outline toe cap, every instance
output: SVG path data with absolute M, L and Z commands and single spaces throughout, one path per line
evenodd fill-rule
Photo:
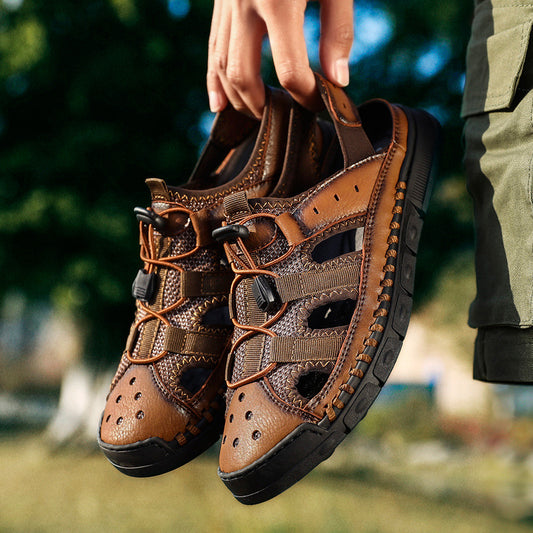
M 255 382 L 244 386 L 236 390 L 228 407 L 220 455 L 220 470 L 225 473 L 235 472 L 249 465 L 264 455 L 293 430 L 304 421 L 298 416 L 287 412 L 270 399 L 260 383 Z
M 179 433 L 185 431 L 189 416 L 164 398 L 154 380 L 151 369 L 146 365 L 132 365 L 124 374 L 113 389 L 108 397 L 100 428 L 100 438 L 105 443 L 115 445 L 123 445 L 135 443 L 153 437 L 159 437 L 169 442 Z

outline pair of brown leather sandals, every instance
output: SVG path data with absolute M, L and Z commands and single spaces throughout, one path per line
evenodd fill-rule
M 137 208 L 143 265 L 132 287 L 138 310 L 108 397 L 99 432 L 99 445 L 111 463 L 123 473 L 140 477 L 157 475 L 179 467 L 212 446 L 222 434 L 219 476 L 239 501 L 251 505 L 268 500 L 295 483 L 327 457 L 365 415 L 390 374 L 405 336 L 411 311 L 417 249 L 429 195 L 430 176 L 440 127 L 428 113 L 374 100 L 356 107 L 342 90 L 317 75 L 319 89 L 331 121 L 323 121 L 297 104 L 283 91 L 269 90 L 263 118 L 259 122 L 228 108 L 217 116 L 208 142 L 189 181 L 182 187 L 169 187 L 160 179 L 146 180 L 152 195 L 151 208 Z

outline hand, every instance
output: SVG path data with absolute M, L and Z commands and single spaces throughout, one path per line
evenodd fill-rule
M 320 107 L 315 78 L 309 64 L 303 29 L 307 0 L 215 0 L 209 43 L 207 82 L 210 106 L 213 112 L 221 111 L 229 101 L 237 109 L 261 118 L 265 100 L 264 85 L 260 74 L 262 42 L 265 35 L 269 37 L 274 65 L 280 84 L 302 105 L 313 110 Z M 348 59 L 353 39 L 353 0 L 319 0 L 321 5 L 320 63 L 324 74 L 329 80 L 341 86 L 349 85 Z

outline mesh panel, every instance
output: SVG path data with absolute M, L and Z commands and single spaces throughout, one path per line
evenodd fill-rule
M 357 286 L 345 289 L 324 291 L 320 294 L 306 297 L 289 303 L 284 313 L 270 328 L 273 333 L 283 337 L 306 336 L 326 336 L 333 330 L 315 330 L 307 327 L 307 318 L 313 309 L 334 301 L 354 297 L 357 292 Z M 302 363 L 279 364 L 269 376 L 269 380 L 276 394 L 284 401 L 297 407 L 301 407 L 310 400 L 300 395 L 296 387 L 301 376 L 307 373 L 317 371 L 330 373 L 334 366 L 333 362 L 306 362 Z M 353 263 L 360 267 L 361 261 L 361 254 L 352 254 L 339 257 L 321 264 L 314 263 L 309 256 L 312 245 L 305 243 L 296 248 L 290 256 L 268 268 L 281 276 L 312 270 L 321 271 L 338 265 Z M 278 238 L 266 248 L 255 253 L 259 266 L 277 259 L 288 251 L 289 247 L 285 238 L 278 231 Z M 232 378 L 233 383 L 244 377 L 246 341 L 235 350 Z M 240 283 L 234 295 L 236 312 L 239 323 L 247 324 L 244 283 Z M 270 337 L 266 336 L 260 369 L 266 368 L 270 362 Z M 345 229 L 346 223 L 342 222 L 334 227 L 328 234 Z M 245 332 L 236 328 L 234 332 L 233 343 Z M 284 210 L 282 205 L 273 210 L 277 215 Z M 347 331 L 347 327 L 334 328 L 334 332 Z M 228 392 L 228 405 L 232 394 Z
M 265 264 L 283 255 L 289 250 L 289 246 L 284 236 L 278 231 L 276 240 L 270 245 L 266 248 L 262 250 L 257 253 L 257 260 L 258 264 Z
M 247 308 L 246 301 L 246 288 L 244 283 L 239 282 L 236 287 L 236 288 L 233 300 L 234 300 L 234 305 L 237 317 L 237 321 L 241 324 L 246 325 L 248 324 L 248 318 L 246 315 Z
M 170 392 L 179 396 L 179 388 L 173 379 L 172 380 L 173 374 L 177 368 L 180 360 L 182 356 L 178 354 L 169 354 L 153 364 L 155 365 L 161 381 Z
M 188 394 L 180 388 L 179 378 L 185 369 L 201 366 L 209 368 L 211 361 L 200 361 L 195 357 L 169 353 L 153 364 L 155 380 L 163 393 L 170 401 L 174 397 L 187 399 Z M 184 303 L 172 311 L 164 314 L 172 326 L 188 330 L 199 330 L 200 314 L 210 305 L 214 303 L 214 297 L 196 297 L 187 299 Z M 174 261 L 174 264 L 188 271 L 222 271 L 220 264 L 221 255 L 218 248 L 205 247 L 198 250 L 192 255 Z M 196 235 L 193 228 L 189 225 L 177 237 L 161 239 L 159 234 L 155 233 L 155 238 L 158 249 L 163 248 L 163 257 L 172 257 L 191 251 L 196 245 Z M 153 342 L 153 347 L 149 356 L 158 356 L 163 350 L 167 325 L 154 318 L 139 325 L 137 341 L 132 354 L 133 359 L 140 357 L 140 348 L 146 327 L 152 329 L 156 320 L 158 329 Z M 180 272 L 171 268 L 166 273 L 161 304 L 162 310 L 171 306 L 180 300 Z M 123 357 L 113 381 L 113 387 L 130 364 L 127 358 Z M 213 203 L 213 199 L 200 201 L 192 201 L 189 207 L 196 210 L 207 206 L 209 202 Z M 154 203 L 152 207 L 159 211 L 173 206 L 162 203 Z M 147 312 L 139 308 L 136 313 L 135 322 L 146 316 Z M 208 331 L 221 331 L 213 328 L 201 328 Z
M 245 341 L 238 346 L 234 353 L 234 357 L 232 377 L 231 381 L 236 382 L 244 377 L 244 366 L 245 362 L 244 360 L 246 341 Z M 245 331 L 239 328 L 235 328 L 232 340 L 233 345 L 245 332 Z

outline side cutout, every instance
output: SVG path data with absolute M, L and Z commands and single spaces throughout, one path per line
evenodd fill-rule
M 356 301 L 352 299 L 347 299 L 328 303 L 315 309 L 314 309 L 308 318 L 308 327 L 314 329 L 322 329 L 336 327 L 347 326 L 350 322 L 356 307 Z
M 315 262 L 320 263 L 333 259 L 341 255 L 361 250 L 363 243 L 364 227 L 353 228 L 344 232 L 336 234 L 318 243 L 311 252 L 311 257 Z
M 217 327 L 223 327 L 232 326 L 232 323 L 230 319 L 228 305 L 209 309 L 202 317 L 201 323 L 205 326 Z
M 180 384 L 188 391 L 193 395 L 198 392 L 208 378 L 212 372 L 212 369 L 201 367 L 195 367 L 186 370 L 181 376 L 180 380 Z
M 328 378 L 328 374 L 323 372 L 317 371 L 312 371 L 301 375 L 296 386 L 296 387 L 300 395 L 307 399 L 311 399 L 322 389 L 326 382 Z

